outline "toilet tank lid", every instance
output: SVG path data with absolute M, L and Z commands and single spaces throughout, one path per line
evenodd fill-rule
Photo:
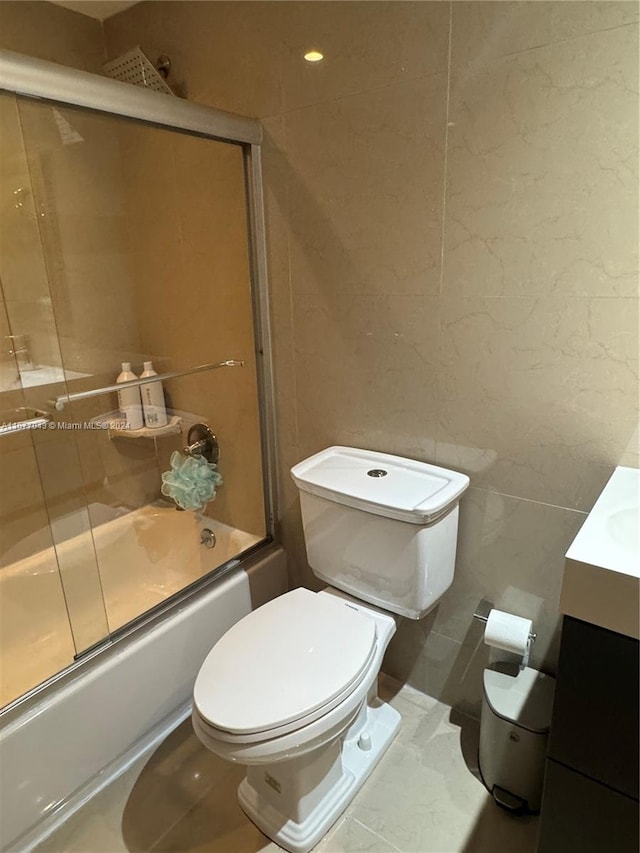
M 302 461 L 291 469 L 292 478 L 300 490 L 370 513 L 416 524 L 426 524 L 434 521 L 457 502 L 470 483 L 466 475 L 430 464 L 388 454 L 335 445 Z

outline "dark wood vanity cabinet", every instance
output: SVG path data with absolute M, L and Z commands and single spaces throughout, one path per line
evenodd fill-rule
M 639 853 L 639 819 L 638 786 L 640 770 L 639 747 L 639 693 L 640 643 L 636 640 L 571 617 L 564 617 L 552 723 L 550 735 L 541 813 L 538 853 Z

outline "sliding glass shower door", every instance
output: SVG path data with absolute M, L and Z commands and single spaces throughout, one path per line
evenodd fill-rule
M 1 495 L 0 611 L 7 668 L 2 667 L 3 705 L 55 674 L 88 649 L 266 539 L 266 529 L 244 152 L 243 147 L 110 115 L 1 94 L 2 127 L 0 253 L 2 351 L 0 374 L 4 430 L 0 437 Z M 203 512 L 181 512 L 160 493 L 161 478 L 185 447 L 194 424 L 206 424 L 217 438 L 222 486 Z M 149 360 L 158 374 L 173 371 L 183 374 L 163 383 L 169 422 L 157 429 L 117 429 L 118 399 L 114 392 L 82 397 L 114 383 L 124 361 L 139 375 Z M 244 367 L 188 373 L 191 367 L 232 360 L 244 363 Z M 32 672 L 21 661 L 28 658 L 39 662 Z
M 0 153 L 0 318 L 2 342 L 0 369 L 0 705 L 4 705 L 73 662 L 76 656 L 106 636 L 107 622 L 85 497 L 79 452 L 75 437 L 50 428 L 46 394 L 65 388 L 60 348 L 40 233 L 41 205 L 33 186 L 20 121 L 18 102 L 13 95 L 1 94 L 0 101 L 1 148 Z M 79 545 L 73 553 L 64 545 L 72 536 Z

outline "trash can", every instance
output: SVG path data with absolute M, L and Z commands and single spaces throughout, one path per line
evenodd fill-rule
M 499 805 L 513 812 L 539 812 L 540 808 L 546 752 L 552 713 L 555 679 L 527 666 L 514 675 L 495 669 L 485 669 L 483 676 L 483 699 L 481 715 L 479 754 L 479 767 L 484 783 Z

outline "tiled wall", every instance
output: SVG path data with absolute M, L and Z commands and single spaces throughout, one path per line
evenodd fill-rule
M 257 386 L 250 281 L 243 157 L 241 147 L 137 125 L 124 125 L 120 133 L 123 156 L 123 177 L 126 188 L 135 307 L 143 351 L 152 355 L 157 372 L 230 359 L 246 360 L 246 368 L 212 371 L 168 382 L 164 391 L 173 408 L 205 420 L 216 434 L 220 449 L 219 468 L 225 480 L 209 510 L 217 520 L 262 537 L 265 532 Z M 184 448 L 186 434 L 157 441 L 160 470 L 168 470 L 171 452 Z
M 292 557 L 292 582 L 314 584 L 305 562 L 295 493 L 287 478 L 290 464 L 330 443 L 345 443 L 404 454 L 466 470 L 473 485 L 463 501 L 456 580 L 440 608 L 421 623 L 402 625 L 384 667 L 431 693 L 468 706 L 476 704 L 485 652 L 470 614 L 483 595 L 505 609 L 535 618 L 538 635 L 533 663 L 554 669 L 558 592 L 565 550 L 615 464 L 638 465 L 638 299 L 635 250 L 637 243 L 638 13 L 636 3 L 544 2 L 320 3 L 144 3 L 107 22 L 110 53 L 140 42 L 151 55 L 166 50 L 192 99 L 266 119 L 265 171 L 278 395 L 283 537 Z M 316 66 L 305 65 L 300 55 L 312 46 L 322 49 L 327 58 Z
M 3 0 L 0 6 L 0 47 L 46 60 L 93 72 L 98 72 L 104 61 L 104 45 L 101 23 L 94 19 L 42 0 Z

